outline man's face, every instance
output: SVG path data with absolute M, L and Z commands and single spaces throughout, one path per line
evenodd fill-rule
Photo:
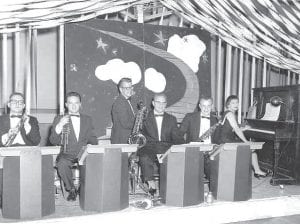
M 133 90 L 132 83 L 130 82 L 122 82 L 120 86 L 120 91 L 121 93 L 126 99 L 132 96 Z
M 202 99 L 199 104 L 199 106 L 201 110 L 201 114 L 204 116 L 210 116 L 210 115 L 212 108 L 212 102 L 209 98 L 209 100 L 204 100 Z
M 78 97 L 75 96 L 71 96 L 67 98 L 66 106 L 67 108 L 69 113 L 74 114 L 78 113 L 81 107 L 81 103 Z
M 167 101 L 165 97 L 163 96 L 158 96 L 156 97 L 155 97 L 153 101 L 152 102 L 152 103 L 154 107 L 154 111 L 159 114 L 164 113 L 167 103 Z
M 17 114 L 22 114 L 23 111 L 25 107 L 24 98 L 22 96 L 18 95 L 13 95 L 10 100 L 8 104 L 8 106 L 10 109 L 10 113 Z

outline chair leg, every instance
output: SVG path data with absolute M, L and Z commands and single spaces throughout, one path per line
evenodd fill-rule
M 60 179 L 60 183 L 62 195 L 65 200 L 67 197 L 67 192 L 65 188 L 64 184 L 61 178 Z

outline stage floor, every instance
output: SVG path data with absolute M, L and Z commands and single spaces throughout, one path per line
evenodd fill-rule
M 292 185 L 286 185 L 282 187 L 278 186 L 273 186 L 269 184 L 270 178 L 258 179 L 253 177 L 252 182 L 252 199 L 244 202 L 233 202 L 215 201 L 211 204 L 202 203 L 196 206 L 181 208 L 171 207 L 163 205 L 147 210 L 136 208 L 132 206 L 121 211 L 100 214 L 95 212 L 90 212 L 82 211 L 79 206 L 79 200 L 72 202 L 68 202 L 63 198 L 61 194 L 56 195 L 56 210 L 54 214 L 46 216 L 39 220 L 33 220 L 27 223 L 50 223 L 54 222 L 71 223 L 77 223 L 109 222 L 120 221 L 123 223 L 136 223 L 140 223 L 139 218 L 143 220 L 142 223 L 153 223 L 152 216 L 163 222 L 165 218 L 167 222 L 171 221 L 176 223 L 181 220 L 198 223 L 201 221 L 201 223 L 231 223 L 235 222 L 244 224 L 249 223 L 257 223 L 261 224 L 268 223 L 300 223 L 300 186 Z M 3 219 L 1 215 L 0 222 L 17 222 L 21 220 L 15 220 Z M 142 197 L 138 195 L 136 196 L 130 196 L 130 202 Z M 209 189 L 205 186 L 205 192 Z

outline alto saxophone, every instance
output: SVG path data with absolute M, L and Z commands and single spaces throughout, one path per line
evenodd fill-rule
M 9 135 L 7 140 L 5 144 L 3 145 L 6 147 L 10 147 L 13 143 L 13 142 L 23 126 L 27 119 L 27 117 L 24 113 L 23 115 L 19 122 L 15 128 L 18 130 Z
M 215 131 L 220 124 L 222 124 L 222 120 L 219 120 L 217 123 L 212 126 L 206 131 L 201 135 L 197 141 L 197 142 L 201 142 L 210 137 Z
M 148 111 L 147 110 L 146 106 L 143 105 L 143 102 L 140 102 L 138 106 L 139 109 L 135 117 L 135 120 L 133 128 L 128 140 L 128 143 L 131 144 L 138 144 L 138 148 L 142 148 L 146 143 L 146 139 L 144 135 L 141 132 L 144 118 L 146 117 Z

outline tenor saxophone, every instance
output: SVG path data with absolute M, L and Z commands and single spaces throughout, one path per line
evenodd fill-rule
M 148 111 L 147 110 L 146 106 L 143 105 L 143 102 L 140 102 L 138 106 L 139 108 L 139 109 L 135 117 L 135 120 L 133 128 L 128 140 L 128 143 L 131 144 L 138 144 L 138 148 L 142 148 L 146 143 L 146 139 L 144 135 L 141 132 L 144 118 L 145 118 Z

